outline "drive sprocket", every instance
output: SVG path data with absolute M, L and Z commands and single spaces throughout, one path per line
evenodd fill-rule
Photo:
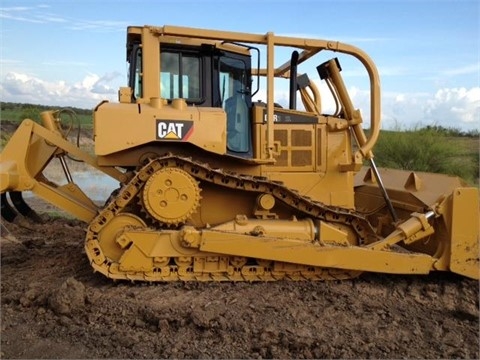
M 199 205 L 200 199 L 200 188 L 196 180 L 184 170 L 177 168 L 162 168 L 153 173 L 146 182 L 142 192 L 142 202 L 145 210 L 149 216 L 162 223 L 170 225 L 176 225 L 184 222 L 195 212 Z

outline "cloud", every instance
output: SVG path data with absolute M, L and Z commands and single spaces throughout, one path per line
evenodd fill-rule
M 125 29 L 128 25 L 128 23 L 124 21 L 118 21 L 100 20 L 96 21 L 90 20 L 77 20 L 69 23 L 68 29 L 80 31 L 88 31 L 86 30 L 108 32 L 113 31 L 125 31 Z
M 459 123 L 466 126 L 472 125 L 476 125 L 477 129 L 480 121 L 480 87 L 476 87 L 471 89 L 462 88 L 447 89 L 447 88 L 438 90 L 433 99 L 429 99 L 427 102 L 425 112 L 427 118 L 433 121 L 446 119 L 449 124 L 454 127 Z
M 107 32 L 116 31 L 124 31 L 128 24 L 126 21 L 114 21 L 106 19 L 94 20 L 84 20 L 84 19 L 64 17 L 47 10 L 52 10 L 49 6 L 40 4 L 35 6 L 22 6 L 0 7 L 0 19 L 23 22 L 43 24 L 52 23 L 59 25 L 63 25 L 66 29 L 81 31 Z
M 473 87 L 469 89 L 463 87 L 459 88 L 443 88 L 438 90 L 434 93 L 406 93 L 388 94 L 383 97 L 383 109 L 382 113 L 383 117 L 384 127 L 391 128 L 398 127 L 405 128 L 419 126 L 435 125 L 447 128 L 453 128 L 465 131 L 476 130 L 480 129 L 480 87 Z
M 1 79 L 0 86 L 3 101 L 49 105 L 69 106 L 83 108 L 92 108 L 99 102 L 103 100 L 116 101 L 117 97 L 117 86 L 114 81 L 121 75 L 116 72 L 109 73 L 102 76 L 94 74 L 90 74 L 86 76 L 80 81 L 76 83 L 69 83 L 62 81 L 49 82 L 41 79 L 24 74 L 13 72 L 9 72 Z
M 117 93 L 118 89 L 111 86 L 111 83 L 117 78 L 121 76 L 120 73 L 116 72 L 111 72 L 113 73 L 108 73 L 97 79 L 94 83 L 91 88 L 92 93 L 99 94 L 108 94 L 112 95 Z
M 28 13 L 36 8 L 33 7 L 22 7 L 18 6 L 16 7 L 4 7 L 0 8 L 0 19 L 5 19 L 19 21 L 23 22 L 38 23 L 44 23 L 44 21 L 40 19 L 33 17 L 29 16 Z

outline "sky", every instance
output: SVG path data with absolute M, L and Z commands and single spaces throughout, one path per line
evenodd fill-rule
M 335 0 L 197 0 L 137 1 L 113 0 L 91 1 L 43 0 L 27 1 L 0 0 L 0 96 L 2 101 L 86 108 L 92 108 L 102 100 L 117 101 L 118 87 L 127 85 L 127 67 L 125 50 L 126 28 L 130 25 L 172 25 L 263 34 L 270 31 L 282 35 L 340 41 L 357 46 L 369 54 L 379 69 L 382 91 L 382 127 L 386 129 L 406 129 L 434 125 L 466 131 L 480 130 L 480 1 L 476 0 Z M 341 58 L 344 79 L 355 107 L 360 109 L 368 127 L 369 107 L 369 90 L 367 76 L 359 62 Z M 275 91 L 276 101 L 285 106 L 288 101 L 288 86 L 281 84 Z M 326 96 L 322 101 L 325 112 L 334 105 Z M 324 88 L 315 72 L 308 72 L 310 78 Z M 331 52 L 325 60 L 337 56 Z

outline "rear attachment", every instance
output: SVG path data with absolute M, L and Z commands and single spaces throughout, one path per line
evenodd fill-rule
M 13 191 L 9 192 L 9 196 L 14 208 L 10 205 L 7 198 L 6 193 L 1 193 L 1 217 L 10 222 L 13 222 L 18 215 L 15 209 L 22 215 L 27 218 L 37 223 L 43 223 L 44 221 L 41 216 L 34 211 L 24 200 L 21 192 Z
M 1 196 L 1 214 L 2 218 L 9 222 L 13 222 L 16 217 L 17 217 L 17 213 L 12 207 L 9 203 L 7 199 L 7 193 L 2 193 Z
M 13 221 L 20 214 L 36 222 L 42 222 L 42 218 L 24 201 L 21 191 L 30 191 L 48 202 L 69 213 L 75 217 L 86 222 L 90 222 L 98 212 L 98 206 L 74 183 L 65 160 L 67 156 L 90 165 L 121 182 L 125 180 L 125 175 L 113 167 L 102 167 L 97 165 L 96 158 L 83 151 L 77 146 L 68 141 L 67 136 L 72 128 L 71 124 L 65 131 L 61 125 L 60 115 L 66 111 L 48 111 L 41 114 L 44 127 L 28 119 L 23 121 L 11 138 L 0 155 L 0 174 L 1 216 L 7 221 Z M 53 159 L 59 160 L 65 175 L 67 183 L 63 185 L 59 185 L 47 178 L 43 172 Z M 74 116 L 71 111 L 67 112 L 70 117 Z

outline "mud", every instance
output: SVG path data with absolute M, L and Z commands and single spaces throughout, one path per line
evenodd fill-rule
M 86 224 L 63 217 L 55 217 L 40 225 L 20 219 L 14 224 L 2 223 L 10 233 L 9 237 L 3 228 L 1 246 L 1 358 L 307 358 L 479 358 L 479 283 L 447 272 L 426 276 L 394 276 L 382 274 L 364 274 L 355 280 L 326 282 L 224 283 L 176 283 L 148 284 L 112 281 L 91 270 L 83 249 Z

